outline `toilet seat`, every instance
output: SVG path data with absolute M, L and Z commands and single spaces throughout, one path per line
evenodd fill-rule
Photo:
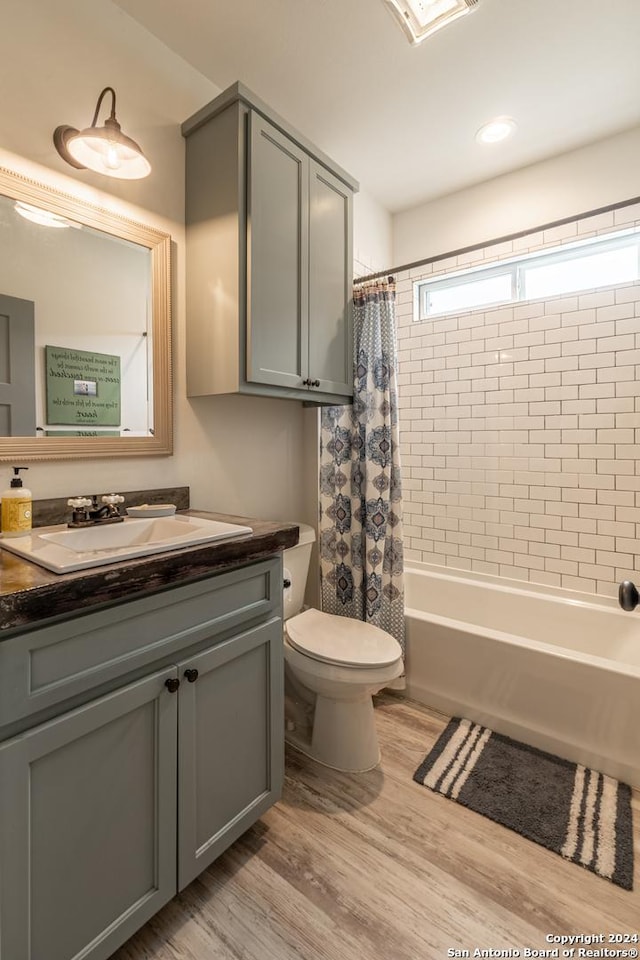
M 312 682 L 309 678 L 313 677 L 317 681 L 329 681 L 337 687 L 343 687 L 351 690 L 355 685 L 370 684 L 385 684 L 403 674 L 403 660 L 401 656 L 386 667 L 355 667 L 351 665 L 338 664 L 312 658 L 293 647 L 285 633 L 283 644 L 285 660 L 310 687 Z
M 301 654 L 319 662 L 346 668 L 356 668 L 367 670 L 391 666 L 397 663 L 402 654 L 399 643 L 389 634 L 370 623 L 325 613 L 315 609 L 309 609 L 286 621 L 286 633 L 290 646 Z

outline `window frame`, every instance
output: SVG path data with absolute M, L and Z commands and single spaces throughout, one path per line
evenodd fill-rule
M 495 261 L 489 266 L 480 265 L 442 274 L 438 277 L 424 278 L 414 281 L 414 323 L 466 313 L 488 310 L 507 305 L 549 299 L 603 288 L 595 286 L 567 290 L 545 296 L 528 298 L 524 296 L 526 271 L 540 266 L 576 260 L 602 252 L 635 246 L 637 251 L 637 274 L 635 280 L 624 281 L 620 283 L 638 282 L 640 278 L 640 227 L 633 227 L 597 237 L 591 237 L 543 250 Z M 511 275 L 511 297 L 473 306 L 457 307 L 442 311 L 429 311 L 430 292 L 464 286 L 482 279 L 501 275 Z

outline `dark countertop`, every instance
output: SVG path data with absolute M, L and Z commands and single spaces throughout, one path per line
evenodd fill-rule
M 0 640 L 21 630 L 42 625 L 43 621 L 71 614 L 85 613 L 94 607 L 117 601 L 134 599 L 163 589 L 235 568 L 269 557 L 297 543 L 299 530 L 295 524 L 264 521 L 191 509 L 181 513 L 250 526 L 254 532 L 251 536 L 200 545 L 59 575 L 0 548 Z

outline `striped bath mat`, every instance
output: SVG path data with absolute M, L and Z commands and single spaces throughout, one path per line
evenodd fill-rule
M 631 796 L 630 787 L 602 774 L 506 737 L 465 719 L 453 718 L 414 775 L 414 780 L 524 836 L 628 890 L 633 887 L 633 850 Z

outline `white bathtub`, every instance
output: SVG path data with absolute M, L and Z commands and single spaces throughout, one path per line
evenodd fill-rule
M 625 613 L 608 601 L 596 602 L 545 588 L 438 572 L 417 565 L 406 569 L 407 695 L 449 715 L 465 716 L 502 733 L 640 786 L 640 612 Z

